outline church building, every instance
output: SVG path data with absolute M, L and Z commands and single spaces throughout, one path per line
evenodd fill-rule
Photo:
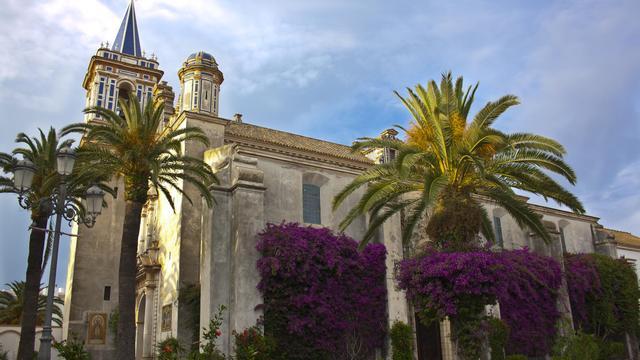
M 256 236 L 268 223 L 292 222 L 335 229 L 357 199 L 357 193 L 335 212 L 330 208 L 333 197 L 356 176 L 377 162 L 389 161 L 393 156 L 388 149 L 366 154 L 352 152 L 349 146 L 249 124 L 237 113 L 231 120 L 219 117 L 219 100 L 223 93 L 224 76 L 220 66 L 209 52 L 197 51 L 187 56 L 178 72 L 179 84 L 177 92 L 165 81 L 157 59 L 142 53 L 134 5 L 131 1 L 113 44 L 100 47 L 91 59 L 82 85 L 86 93 L 86 106 L 100 106 L 113 110 L 118 110 L 118 100 L 134 93 L 146 102 L 156 98 L 164 100 L 164 126 L 172 128 L 200 127 L 209 138 L 210 146 L 206 148 L 198 143 L 186 142 L 183 147 L 185 153 L 205 160 L 217 173 L 221 183 L 211 189 L 216 202 L 212 209 L 197 201 L 192 204 L 179 193 L 174 191 L 175 212 L 164 198 L 151 190 L 143 211 L 138 248 L 138 267 L 136 309 L 136 355 L 138 359 L 155 359 L 156 344 L 165 338 L 176 337 L 184 344 L 196 342 L 193 336 L 194 315 L 191 307 L 180 295 L 190 288 L 200 286 L 200 324 L 207 324 L 220 304 L 226 307 L 220 347 L 226 354 L 233 350 L 231 331 L 252 327 L 260 316 L 261 297 L 256 287 L 258 282 Z M 117 314 L 119 256 L 125 205 L 123 191 L 118 191 L 116 198 L 106 198 L 108 204 L 93 228 L 77 227 L 77 237 L 72 237 L 64 313 L 64 335 L 81 338 L 95 360 L 114 358 L 114 320 Z M 579 253 L 602 252 L 617 257 L 614 237 L 599 225 L 597 218 L 536 205 L 530 205 L 542 215 L 555 240 L 549 246 L 517 225 L 503 210 L 487 202 L 486 207 L 493 220 L 496 233 L 502 247 L 508 249 L 526 247 L 560 259 L 563 251 Z M 419 359 L 455 359 L 446 323 L 427 329 L 417 323 L 403 294 L 395 288 L 393 277 L 394 265 L 403 258 L 400 217 L 395 215 L 385 223 L 375 239 L 387 247 L 388 322 L 400 320 L 416 327 Z M 357 240 L 363 237 L 369 221 L 363 216 L 346 229 L 346 234 Z M 185 183 L 183 190 L 193 199 L 201 198 L 195 188 Z M 388 129 L 380 136 L 395 137 L 397 132 Z M 86 114 L 85 121 L 94 121 L 95 114 Z M 388 356 L 387 349 L 380 349 L 381 356 Z M 123 183 L 112 184 L 123 190 Z

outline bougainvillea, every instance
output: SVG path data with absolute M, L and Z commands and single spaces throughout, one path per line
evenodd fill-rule
M 615 259 L 599 254 L 585 254 L 581 255 L 566 255 L 566 263 L 567 283 L 576 327 L 588 333 L 594 334 L 604 339 L 621 339 L 625 332 L 638 333 L 639 314 L 638 301 L 640 294 L 635 269 L 623 259 Z
M 574 326 L 578 328 L 584 329 L 588 327 L 588 320 L 587 299 L 595 296 L 599 296 L 601 292 L 600 278 L 596 269 L 595 262 L 591 256 L 586 254 L 565 254 L 565 270 Z
M 269 225 L 259 236 L 257 248 L 262 255 L 257 267 L 262 278 L 258 286 L 264 297 L 263 305 L 265 333 L 275 338 L 278 355 L 285 359 L 334 359 L 350 354 L 359 358 L 383 345 L 386 327 L 385 247 L 380 244 L 370 244 L 360 253 L 357 248 L 358 244 L 352 239 L 343 235 L 335 235 L 327 228 L 302 227 L 296 224 Z
M 487 251 L 479 251 L 458 253 L 428 252 L 422 257 L 403 261 L 400 266 L 399 279 L 400 288 L 405 289 L 408 297 L 414 304 L 422 321 L 428 322 L 449 317 L 454 325 L 454 336 L 456 324 L 478 323 L 477 314 L 481 313 L 485 305 L 500 302 L 501 317 L 509 327 L 510 333 L 506 351 L 526 354 L 532 356 L 543 355 L 549 351 L 555 334 L 555 323 L 560 315 L 556 307 L 557 291 L 561 283 L 561 272 L 559 264 L 553 259 L 535 254 L 525 249 L 495 253 Z M 483 335 L 478 333 L 475 340 L 479 341 Z M 468 330 L 464 330 L 467 338 L 471 336 Z

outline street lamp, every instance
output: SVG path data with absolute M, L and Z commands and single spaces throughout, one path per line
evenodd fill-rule
M 18 161 L 14 171 L 14 184 L 15 188 L 21 192 L 28 191 L 31 187 L 35 173 L 35 168 L 32 162 L 26 159 Z
M 52 319 L 53 300 L 54 296 L 59 244 L 61 229 L 62 218 L 92 227 L 95 223 L 96 218 L 101 212 L 104 193 L 100 188 L 94 185 L 87 190 L 86 196 L 86 210 L 87 216 L 78 211 L 77 206 L 67 196 L 67 177 L 72 173 L 75 162 L 75 153 L 70 147 L 64 147 L 57 152 L 57 171 L 61 178 L 57 193 L 47 198 L 41 199 L 40 202 L 53 205 L 51 214 L 57 214 L 52 247 L 50 269 L 47 292 L 47 300 L 40 348 L 38 354 L 38 360 L 49 360 L 51 356 L 52 331 L 51 327 Z M 14 171 L 14 185 L 19 193 L 19 202 L 22 207 L 28 208 L 30 204 L 27 196 L 24 202 L 24 194 L 30 190 L 35 170 L 33 164 L 26 160 L 18 161 L 18 163 Z M 37 230 L 48 231 L 44 229 Z

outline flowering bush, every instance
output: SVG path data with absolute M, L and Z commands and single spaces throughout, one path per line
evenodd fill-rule
M 273 357 L 274 348 L 275 344 L 271 338 L 264 335 L 259 326 L 255 326 L 240 332 L 232 332 L 235 339 L 235 360 L 271 360 Z
M 459 343 L 465 357 L 472 358 L 479 356 L 481 340 L 486 337 L 488 327 L 480 315 L 486 305 L 500 303 L 502 318 L 509 328 L 510 334 L 507 346 L 507 353 L 523 353 L 530 356 L 542 356 L 550 350 L 555 333 L 555 323 L 560 315 L 556 307 L 557 291 L 561 283 L 561 273 L 559 265 L 553 259 L 535 254 L 525 249 L 495 253 L 487 251 L 459 252 L 448 253 L 428 251 L 423 257 L 405 260 L 401 263 L 398 277 L 400 288 L 407 290 L 407 296 L 414 304 L 421 320 L 426 323 L 448 317 L 452 320 L 454 336 Z
M 638 299 L 640 295 L 635 269 L 623 259 L 615 259 L 599 254 L 583 254 L 579 255 L 566 255 L 566 264 L 567 282 L 575 325 L 588 333 L 594 334 L 601 338 L 621 338 L 625 332 L 638 333 L 639 316 Z
M 181 358 L 184 353 L 184 349 L 179 340 L 173 337 L 170 337 L 163 340 L 157 344 L 158 354 L 158 360 L 176 360 Z
M 222 334 L 220 328 L 223 323 L 223 313 L 227 308 L 223 305 L 219 305 L 217 312 L 211 320 L 210 318 L 209 326 L 204 328 L 202 334 L 203 340 L 200 344 L 201 350 L 196 349 L 192 350 L 188 357 L 189 360 L 223 360 L 227 357 L 217 348 L 216 341 Z
M 601 289 L 600 278 L 596 269 L 595 262 L 591 256 L 584 254 L 565 254 L 565 270 L 567 282 L 567 286 L 569 294 L 574 325 L 577 328 L 584 328 L 588 327 L 588 321 L 589 317 L 587 307 L 587 301 L 592 301 L 601 294 Z
M 263 257 L 257 262 L 261 280 L 258 286 L 264 297 L 264 311 L 265 333 L 273 337 L 277 343 L 278 355 L 285 359 L 332 359 L 348 355 L 352 358 L 362 358 L 383 345 L 386 327 L 385 247 L 380 244 L 370 244 L 360 253 L 357 248 L 358 244 L 352 239 L 344 235 L 334 235 L 329 229 L 323 228 L 302 227 L 297 224 L 290 223 L 277 225 L 269 224 L 259 236 L 257 247 Z

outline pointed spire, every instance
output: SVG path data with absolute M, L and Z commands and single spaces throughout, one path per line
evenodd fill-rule
M 133 0 L 131 0 L 118 32 L 112 48 L 112 50 L 139 57 L 141 54 L 141 50 L 134 5 Z

